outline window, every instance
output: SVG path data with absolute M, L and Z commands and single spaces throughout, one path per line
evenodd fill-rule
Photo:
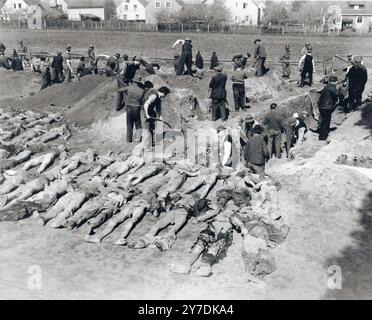
M 359 16 L 357 18 L 357 23 L 362 23 L 363 21 L 363 17 Z
M 155 6 L 156 8 L 160 8 L 161 7 L 161 3 L 157 1 L 156 3 L 155 1 Z
M 123 18 L 125 20 L 127 20 L 127 15 L 124 15 Z
M 137 5 L 134 5 L 134 11 L 138 10 L 137 9 Z
M 243 9 L 246 9 L 248 5 L 247 3 L 243 3 Z
M 166 7 L 169 8 L 171 7 L 171 2 L 167 1 L 166 3 Z
M 23 8 L 22 7 L 22 4 L 20 2 L 18 5 L 19 9 Z
M 17 7 L 15 3 L 14 5 L 14 9 L 18 8 Z
M 136 16 L 136 20 L 139 20 L 139 15 L 137 14 Z
M 128 5 L 125 5 L 124 9 L 125 7 L 125 11 L 128 11 Z

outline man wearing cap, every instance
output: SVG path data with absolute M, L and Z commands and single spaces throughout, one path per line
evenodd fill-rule
M 301 77 L 301 81 L 299 85 L 300 87 L 304 87 L 306 78 L 307 76 L 309 79 L 309 86 L 312 86 L 313 82 L 313 74 L 315 71 L 315 66 L 312 54 L 312 50 L 313 49 L 309 48 L 308 52 L 300 59 L 299 66 Z
M 116 110 L 118 111 L 125 106 L 124 92 L 120 92 L 121 87 L 122 88 L 123 88 L 127 87 L 135 76 L 138 69 L 140 69 L 140 62 L 139 62 L 137 57 L 135 57 L 134 61 L 130 61 L 129 62 L 127 54 L 123 56 L 124 61 L 120 67 L 120 71 L 117 75 L 117 81 L 118 91 L 116 97 Z
M 63 59 L 64 64 L 65 62 L 65 69 L 64 67 L 65 73 L 65 77 L 64 81 L 67 83 L 69 83 L 72 81 L 73 75 L 74 74 L 72 68 L 71 51 L 71 47 L 70 45 L 66 47 L 66 50 Z
M 296 118 L 292 117 L 286 121 L 284 125 L 284 129 L 286 137 L 286 143 L 285 141 L 287 158 L 289 157 L 289 154 L 290 150 L 294 144 L 296 139 L 296 134 L 295 134 L 297 123 L 298 120 Z
M 145 141 L 146 139 L 145 145 L 146 147 L 155 146 L 155 138 L 154 140 L 156 125 L 156 121 L 160 120 L 161 122 L 163 119 L 161 114 L 162 108 L 161 109 L 162 99 L 170 94 L 170 91 L 168 87 L 163 86 L 158 90 L 150 90 L 146 96 L 144 107 L 144 111 L 146 122 L 146 131 L 147 129 L 146 135 Z
M 228 118 L 226 103 L 227 92 L 226 91 L 227 75 L 223 74 L 223 67 L 224 66 L 220 65 L 215 67 L 216 75 L 212 77 L 209 86 L 210 90 L 211 88 L 211 93 L 210 97 L 212 100 L 212 121 L 217 121 L 220 117 L 222 121 L 226 121 Z
M 253 134 L 252 138 L 250 138 L 246 144 L 244 152 L 245 158 L 247 165 L 247 167 L 251 169 L 255 173 L 259 175 L 262 179 L 265 174 L 265 165 L 270 156 L 266 143 L 264 139 L 261 135 L 263 128 L 258 124 L 253 130 Z
M 111 56 L 108 58 L 105 70 L 106 77 L 113 77 L 119 69 L 119 61 L 120 55 L 121 54 L 117 53 L 113 56 Z
M 179 40 L 172 46 L 174 47 L 178 45 L 178 44 L 182 44 L 182 50 L 177 69 L 177 75 L 179 76 L 184 74 L 184 68 L 186 63 L 187 73 L 187 74 L 192 76 L 193 75 L 192 68 L 192 48 L 193 48 L 192 44 L 192 40 L 188 38 L 184 39 L 186 40 Z
M 124 98 L 126 107 L 127 125 L 127 142 L 132 144 L 133 140 L 133 133 L 134 129 L 140 133 L 139 136 L 140 138 L 142 134 L 141 109 L 143 105 L 145 93 L 145 90 L 142 83 L 142 78 L 137 75 L 132 79 L 132 82 L 126 87 L 120 88 L 118 92 L 124 93 Z
M 290 49 L 290 45 L 286 45 L 284 54 L 280 57 L 280 61 L 282 61 L 282 78 L 289 79 L 290 77 L 291 71 L 290 64 L 291 54 Z
M 353 59 L 353 64 L 347 73 L 346 78 L 348 80 L 349 90 L 349 100 L 348 113 L 356 110 L 358 106 L 361 106 L 362 102 L 362 97 L 366 84 L 368 80 L 368 72 L 366 68 L 362 63 L 362 58 L 359 56 L 355 56 Z
M 52 73 L 52 83 L 59 83 L 63 82 L 64 78 L 63 71 L 63 61 L 62 52 L 58 50 L 57 55 L 58 56 L 54 56 L 52 62 L 51 66 L 53 70 Z
M 267 70 L 265 66 L 266 57 L 267 57 L 265 48 L 261 43 L 261 39 L 257 39 L 254 41 L 255 47 L 256 45 L 254 57 L 256 60 L 255 64 L 256 70 L 256 75 L 257 77 L 261 77 L 267 73 Z
M 337 88 L 337 78 L 332 75 L 329 79 L 329 83 L 325 86 L 321 92 L 319 100 L 319 111 L 320 113 L 318 130 L 319 136 L 319 140 L 324 141 L 328 139 L 332 115 L 335 110 L 337 106 L 337 102 L 339 95 Z
M 235 71 L 238 67 L 238 65 L 241 65 L 241 69 L 242 67 L 243 71 L 246 67 L 246 63 L 247 65 L 248 60 L 251 56 L 250 52 L 245 54 L 241 54 L 235 55 L 232 59 L 232 61 Z
M 216 51 L 213 51 L 211 58 L 210 69 L 211 70 L 212 70 L 217 66 L 219 65 L 219 61 Z
M 246 139 L 250 139 L 253 135 L 253 128 L 260 124 L 255 120 L 254 115 L 248 114 L 244 120 L 242 118 L 241 123 L 242 123 L 241 128 L 246 138 Z
M 231 79 L 233 83 L 232 87 L 233 91 L 235 106 L 235 111 L 238 112 L 241 110 L 244 111 L 246 108 L 246 96 L 245 83 L 245 79 L 247 79 L 247 73 L 243 70 L 243 66 L 241 62 L 237 62 L 235 63 L 236 69 L 233 73 Z
M 301 56 L 307 55 L 306 54 L 310 51 L 308 50 L 312 49 L 311 45 L 308 41 L 302 49 L 301 52 Z
M 275 154 L 276 158 L 281 158 L 281 147 L 282 141 L 281 136 L 284 129 L 284 122 L 282 117 L 278 111 L 276 103 L 272 103 L 270 107 L 270 111 L 265 114 L 262 124 L 267 127 L 266 128 L 268 139 L 268 149 L 271 158 Z

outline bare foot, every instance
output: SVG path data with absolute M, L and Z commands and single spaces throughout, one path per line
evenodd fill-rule
M 199 268 L 195 273 L 197 276 L 204 277 L 209 277 L 213 274 L 212 269 L 210 266 L 203 266 Z
M 86 242 L 93 243 L 97 243 L 97 244 L 101 243 L 101 241 L 97 236 L 93 235 L 87 235 L 87 237 L 86 235 L 84 239 Z
M 191 269 L 189 266 L 180 264 L 168 264 L 168 268 L 170 272 L 180 274 L 189 274 Z
M 126 239 L 120 239 L 116 241 L 115 244 L 121 246 L 126 246 L 128 242 L 127 241 Z

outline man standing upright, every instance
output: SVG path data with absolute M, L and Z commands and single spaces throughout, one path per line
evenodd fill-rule
M 332 115 L 336 108 L 337 104 L 337 100 L 339 96 L 339 93 L 337 89 L 337 78 L 332 75 L 329 79 L 329 83 L 324 87 L 321 93 L 319 100 L 319 110 L 320 114 L 318 131 L 319 133 L 319 140 L 324 141 L 328 139 Z
M 275 154 L 276 158 L 281 158 L 281 148 L 282 140 L 281 136 L 284 129 L 284 125 L 283 118 L 277 110 L 277 103 L 272 103 L 270 107 L 271 110 L 264 115 L 263 123 L 266 127 L 267 134 L 268 138 L 268 148 L 271 158 Z
M 306 77 L 308 77 L 309 81 L 308 83 L 311 87 L 313 83 L 313 74 L 315 71 L 315 66 L 312 54 L 312 49 L 310 48 L 306 54 L 301 59 L 299 63 L 299 66 L 301 77 L 300 87 L 304 87 L 306 82 Z
M 265 65 L 266 57 L 267 57 L 265 48 L 261 43 L 261 39 L 257 39 L 254 41 L 255 47 L 256 45 L 254 57 L 256 60 L 255 64 L 256 70 L 256 75 L 257 77 L 261 77 L 266 74 L 268 70 L 266 69 Z
M 113 56 L 111 56 L 108 58 L 105 70 L 106 77 L 113 77 L 119 69 L 119 61 L 120 55 L 121 54 L 117 53 Z
M 63 56 L 63 60 L 65 63 L 65 81 L 66 83 L 70 83 L 72 81 L 73 75 L 74 74 L 72 68 L 71 51 L 71 47 L 70 45 L 66 47 L 66 51 L 64 57 Z
M 52 82 L 54 83 L 58 83 L 63 82 L 64 78 L 63 71 L 63 61 L 62 52 L 58 50 L 57 55 L 58 56 L 54 56 L 52 62 L 51 66 L 53 70 Z
M 144 100 L 145 90 L 140 76 L 136 75 L 132 80 L 132 83 L 125 87 L 119 89 L 119 93 L 120 92 L 124 93 L 124 97 L 126 107 L 127 123 L 127 142 L 132 144 L 133 140 L 133 133 L 135 127 L 136 132 L 139 132 L 139 139 L 141 138 L 142 134 L 141 109 L 143 105 Z
M 88 61 L 89 67 L 92 71 L 92 73 L 97 74 L 98 74 L 98 70 L 97 66 L 95 50 L 94 45 L 90 45 L 90 47 L 88 49 Z
M 353 64 L 347 73 L 346 77 L 348 81 L 349 89 L 349 102 L 348 113 L 356 110 L 358 106 L 361 106 L 362 102 L 362 97 L 366 84 L 368 80 L 368 72 L 366 68 L 362 63 L 362 58 L 359 56 L 355 56 L 353 59 Z
M 212 78 L 210 82 L 209 87 L 211 89 L 211 93 L 210 97 L 212 100 L 212 121 L 217 121 L 220 117 L 224 121 L 228 120 L 228 116 L 226 106 L 226 101 L 227 93 L 226 91 L 227 75 L 223 74 L 223 65 L 218 65 L 220 66 L 215 67 L 216 75 Z
M 238 112 L 241 110 L 244 111 L 246 108 L 246 100 L 245 79 L 247 79 L 247 73 L 243 70 L 243 66 L 241 62 L 236 62 L 236 70 L 234 71 L 231 79 L 233 83 L 232 89 L 233 89 L 234 98 L 235 106 L 235 111 Z
M 290 45 L 286 45 L 284 54 L 280 57 L 280 61 L 282 61 L 282 78 L 289 79 L 290 77 L 291 72 L 290 63 L 291 54 L 290 49 Z
M 188 38 L 184 39 L 186 40 L 179 40 L 172 46 L 174 47 L 178 45 L 178 44 L 182 44 L 182 49 L 181 56 L 180 56 L 177 70 L 177 74 L 178 76 L 183 75 L 184 71 L 184 67 L 186 63 L 187 73 L 187 74 L 192 76 L 193 75 L 192 68 L 192 58 L 193 60 L 192 51 L 193 46 L 192 44 L 192 40 Z

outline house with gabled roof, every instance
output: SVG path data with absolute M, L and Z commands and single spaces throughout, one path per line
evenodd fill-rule
M 148 1 L 144 0 L 119 0 L 115 3 L 117 3 L 116 11 L 116 15 L 118 20 L 133 21 L 146 21 L 146 7 L 148 3 Z
M 150 24 L 154 24 L 158 22 L 158 16 L 161 15 L 172 15 L 176 14 L 182 10 L 184 8 L 185 4 L 182 0 L 147 0 L 147 4 L 145 8 L 146 12 L 146 23 Z

